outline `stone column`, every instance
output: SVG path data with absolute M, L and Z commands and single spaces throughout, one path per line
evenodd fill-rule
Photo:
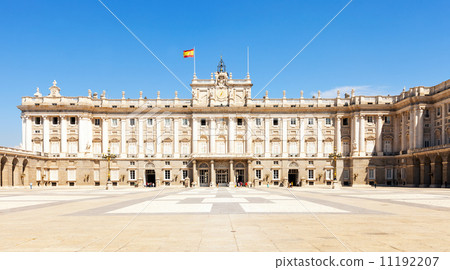
M 409 145 L 408 149 L 410 150 L 414 149 L 414 138 L 415 120 L 415 109 L 414 109 L 410 111 L 410 115 L 409 130 Z
M 264 127 L 265 137 L 265 157 L 270 157 L 270 122 L 270 118 L 266 117 L 264 119 L 265 129 Z
M 157 118 L 155 119 L 156 127 L 156 157 L 161 158 L 162 156 L 162 146 L 161 129 L 161 124 L 162 118 Z
M 26 117 L 26 139 L 25 143 L 26 147 L 26 150 L 31 151 L 33 150 L 32 139 L 32 121 L 31 117 Z
M 247 174 L 248 172 L 247 178 L 247 180 L 248 184 L 247 184 L 249 187 L 252 182 L 253 184 L 252 173 L 252 164 L 251 160 L 247 160 L 248 165 L 247 167 L 248 169 Z
M 353 156 L 357 156 L 359 153 L 359 117 L 356 115 L 355 114 L 352 118 L 352 145 L 351 143 L 352 154 Z
M 61 149 L 62 157 L 65 156 L 68 151 L 67 140 L 67 118 L 66 116 L 62 116 L 61 119 Z
M 300 157 L 305 157 L 305 138 L 304 123 L 305 119 L 304 118 L 300 118 L 299 121 L 300 121 L 299 126 L 300 126 L 299 129 L 300 138 L 299 142 L 300 152 Z
M 109 148 L 109 119 L 104 117 L 103 119 L 102 117 L 102 152 L 106 154 Z
M 436 177 L 435 162 L 431 162 L 430 165 L 430 171 L 431 175 L 429 176 L 430 178 L 430 186 L 428 187 L 439 187 L 441 186 L 436 186 Z
M 424 108 L 418 108 L 417 113 L 418 122 L 417 127 L 417 135 L 416 148 L 422 148 L 423 146 L 423 114 Z
M 125 158 L 127 154 L 126 145 L 126 118 L 122 118 L 121 121 L 121 150 L 120 157 Z
M 399 123 L 397 115 L 393 115 L 392 118 L 392 123 L 394 132 L 393 147 L 392 145 L 393 152 L 397 152 L 401 151 L 401 147 L 399 147 L 399 136 L 397 135 L 401 134 L 399 132 Z
M 196 154 L 198 150 L 198 134 L 199 130 L 198 123 L 198 119 L 194 117 L 192 119 L 192 151 L 191 149 L 192 154 Z
M 49 125 L 49 120 L 48 116 L 44 116 L 43 119 L 43 152 L 45 153 L 49 153 L 49 138 L 50 134 Z M 83 136 L 81 135 L 83 134 L 79 133 L 80 138 Z
M 435 131 L 434 133 L 435 127 L 435 111 L 434 111 L 430 109 L 429 111 L 430 119 L 430 128 L 432 132 L 430 132 L 430 146 L 434 146 L 435 144 Z
M 342 151 L 341 144 L 342 146 L 341 139 L 341 116 L 337 116 L 336 118 L 335 127 L 335 134 L 336 132 L 335 140 L 336 152 L 338 153 L 342 153 Z
M 378 115 L 377 117 L 376 130 L 376 148 L 377 156 L 383 156 L 383 147 L 382 142 L 383 144 L 382 135 L 383 120 L 381 115 Z
M 180 157 L 179 144 L 179 119 L 177 118 L 173 118 L 174 126 L 174 156 L 175 158 L 179 158 Z
M 403 112 L 401 116 L 402 118 L 402 124 L 401 129 L 402 127 L 401 142 L 401 151 L 405 151 L 407 150 L 406 133 L 406 127 L 407 117 L 406 113 Z
M 199 187 L 200 187 L 200 183 L 199 179 L 197 175 L 197 164 L 196 160 L 193 160 L 192 163 L 193 176 L 192 181 L 194 184 L 197 183 L 196 186 Z
M 234 119 L 231 115 L 229 118 L 229 125 L 228 129 L 229 133 L 228 135 L 229 147 L 229 152 L 230 154 L 234 154 L 235 152 L 234 146 L 235 140 L 235 126 Z
M 211 175 L 210 177 L 211 181 L 211 185 L 212 187 L 216 187 L 216 175 L 214 165 L 214 160 L 212 160 L 210 161 L 211 169 Z
M 88 156 L 92 156 L 93 149 L 92 148 L 93 132 L 92 125 L 92 121 L 90 118 L 86 117 L 85 119 L 86 125 L 86 143 L 87 141 L 86 149 L 86 153 Z
M 282 157 L 287 157 L 288 155 L 287 143 L 288 129 L 288 119 L 284 117 L 282 119 Z
M 141 118 L 137 118 L 138 126 L 138 135 L 137 146 L 137 150 L 138 158 L 144 158 L 145 153 L 144 138 L 144 131 L 143 133 L 144 123 L 145 119 Z
M 251 148 L 252 144 L 252 140 L 251 125 L 250 127 L 251 121 L 251 117 L 247 117 L 246 120 L 246 153 L 248 154 L 252 153 L 252 149 Z
M 316 118 L 317 128 L 317 156 L 319 157 L 323 157 L 323 133 L 322 129 L 323 123 L 323 119 L 321 118 Z
M 21 115 L 22 123 L 22 138 L 21 149 L 27 150 L 26 149 L 26 134 L 27 136 L 26 131 L 26 118 L 28 117 L 22 116 Z
M 449 174 L 448 169 L 448 162 L 447 157 L 441 157 L 443 158 L 442 165 L 442 188 L 449 187 L 450 187 L 450 178 L 448 174 Z
M 360 156 L 366 156 L 365 138 L 365 116 L 361 115 L 360 118 L 359 129 L 360 127 L 359 134 L 359 146 Z
M 235 180 L 234 170 L 233 167 L 234 163 L 233 160 L 230 160 L 229 163 L 230 164 L 229 167 L 229 171 L 230 183 L 230 187 L 234 187 L 236 185 Z
M 420 178 L 419 187 L 424 187 L 425 181 L 425 168 L 424 159 L 422 159 L 424 158 L 420 159 Z
M 441 123 L 442 127 L 441 138 L 441 145 L 446 144 L 446 138 L 445 134 L 446 132 L 445 128 L 446 120 L 445 115 L 446 113 L 445 108 L 445 104 L 442 105 L 441 114 L 441 119 L 442 119 Z
M 216 150 L 215 152 L 216 137 L 215 133 L 216 125 L 215 119 L 214 117 L 210 117 L 210 152 L 211 154 L 215 154 Z

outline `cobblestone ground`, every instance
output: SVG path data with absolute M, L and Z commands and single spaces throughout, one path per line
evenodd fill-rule
M 319 188 L 193 188 L 119 188 L 111 190 L 78 187 L 74 188 L 0 189 L 0 251 L 450 251 L 450 189 L 388 188 L 345 188 L 338 190 Z

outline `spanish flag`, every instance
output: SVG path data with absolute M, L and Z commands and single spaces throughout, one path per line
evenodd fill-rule
M 194 49 L 190 49 L 192 50 L 184 50 L 183 53 L 183 57 L 185 58 L 194 57 Z

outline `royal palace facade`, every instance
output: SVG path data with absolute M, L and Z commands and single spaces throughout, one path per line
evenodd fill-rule
M 38 88 L 34 96 L 22 98 L 22 104 L 18 106 L 22 113 L 22 149 L 0 147 L 1 169 L 1 186 L 46 185 L 105 185 L 109 175 L 113 185 L 141 185 L 232 186 L 246 183 L 251 186 L 270 185 L 328 185 L 332 183 L 335 164 L 337 181 L 346 186 L 378 184 L 385 185 L 435 187 L 447 187 L 450 177 L 449 159 L 450 151 L 450 79 L 432 87 L 421 86 L 403 90 L 399 95 L 379 96 L 356 96 L 352 93 L 341 97 L 338 90 L 336 98 L 321 98 L 320 90 L 314 98 L 303 98 L 303 91 L 298 98 L 287 98 L 284 91 L 281 99 L 269 98 L 267 91 L 262 99 L 251 98 L 252 83 L 249 75 L 244 79 L 234 79 L 221 60 L 217 69 L 209 79 L 199 79 L 194 75 L 191 85 L 192 99 L 179 99 L 176 92 L 174 99 L 161 99 L 159 91 L 156 99 L 148 99 L 140 92 L 138 99 L 126 98 L 124 91 L 121 99 L 108 99 L 104 90 L 100 95 L 89 90 L 87 96 L 63 97 L 55 81 L 50 88 L 50 94 L 43 97 Z M 104 157 L 109 151 L 113 157 L 109 163 Z M 331 157 L 337 155 L 335 163 Z

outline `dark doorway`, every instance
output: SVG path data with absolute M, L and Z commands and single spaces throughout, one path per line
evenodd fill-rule
M 243 186 L 245 185 L 244 170 L 245 169 L 237 169 L 236 172 L 236 180 L 237 186 Z
M 145 183 L 147 187 L 155 187 L 156 185 L 156 180 L 155 171 L 153 170 L 146 170 L 145 173 Z
M 288 177 L 289 185 L 295 186 L 299 186 L 298 175 L 298 169 L 289 169 L 288 173 Z
M 1 162 L 0 178 L 0 187 L 5 185 L 6 187 L 6 183 L 3 182 L 3 173 L 7 160 L 7 158 L 6 157 L 2 157 Z
M 216 171 L 216 182 L 218 186 L 227 187 L 228 185 L 228 170 L 224 169 L 221 169 Z

